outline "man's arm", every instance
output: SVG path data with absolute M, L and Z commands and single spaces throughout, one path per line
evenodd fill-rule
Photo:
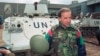
M 78 38 L 77 39 L 78 51 L 78 56 L 86 56 L 86 52 L 85 43 L 82 35 L 80 31 L 78 29 L 77 36 Z
M 6 49 L 2 49 L 1 48 L 0 53 L 4 54 L 8 54 L 12 52 L 11 51 Z
M 46 39 L 49 43 L 50 49 L 51 47 L 52 40 L 53 36 L 53 33 L 51 29 L 50 29 L 46 35 L 45 36 Z

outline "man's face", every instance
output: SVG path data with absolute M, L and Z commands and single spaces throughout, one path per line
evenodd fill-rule
M 61 14 L 61 18 L 60 16 L 58 20 L 63 24 L 63 26 L 68 27 L 70 25 L 72 17 L 71 12 L 62 12 Z

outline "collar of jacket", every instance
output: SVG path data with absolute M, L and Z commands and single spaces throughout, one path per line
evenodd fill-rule
M 62 29 L 67 29 L 71 27 L 71 23 L 68 27 L 64 26 L 60 21 L 59 23 L 59 27 L 64 28 Z

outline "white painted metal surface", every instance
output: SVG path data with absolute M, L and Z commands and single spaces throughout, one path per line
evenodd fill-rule
M 31 37 L 35 35 L 40 35 L 44 36 L 45 34 L 46 33 L 47 33 L 50 28 L 55 25 L 58 24 L 58 20 L 54 18 L 50 19 L 51 18 L 43 18 L 45 17 L 38 18 L 40 17 L 35 18 L 21 17 L 7 17 L 9 18 L 5 19 L 3 27 L 3 38 L 4 42 L 8 44 L 9 45 L 11 45 L 12 52 L 13 51 L 23 50 L 30 49 L 30 47 L 29 42 Z M 78 22 L 80 20 L 72 20 L 72 22 L 73 24 Z M 20 27 L 18 26 L 20 23 Z

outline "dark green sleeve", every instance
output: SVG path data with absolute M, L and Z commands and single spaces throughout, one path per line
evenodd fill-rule
M 83 37 L 84 36 L 82 36 L 80 31 L 77 32 L 77 38 L 78 36 L 77 40 L 78 50 L 78 56 L 86 56 L 86 50 L 85 43 Z

